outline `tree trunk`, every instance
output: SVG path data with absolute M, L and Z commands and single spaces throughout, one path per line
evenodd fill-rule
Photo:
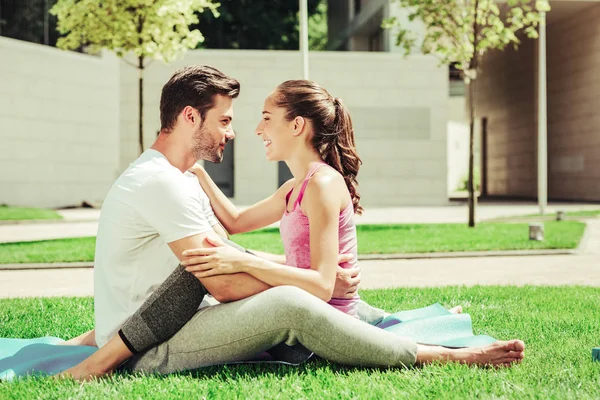
M 468 184 L 468 198 L 469 218 L 468 227 L 475 227 L 475 220 L 477 200 L 475 192 L 474 175 L 474 137 L 475 107 L 475 84 L 476 80 L 473 76 L 469 81 L 468 99 L 469 109 L 469 161 Z
M 144 57 L 140 56 L 138 59 L 139 83 L 139 99 L 138 97 L 139 112 L 138 116 L 139 116 L 138 126 L 139 130 L 139 138 L 140 154 L 144 152 L 143 135 L 143 79 L 144 61 Z

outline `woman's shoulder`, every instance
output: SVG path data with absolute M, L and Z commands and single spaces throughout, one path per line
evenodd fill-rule
M 340 201 L 344 202 L 349 194 L 343 176 L 338 171 L 331 167 L 327 166 L 323 166 L 317 170 L 308 183 L 305 194 L 309 196 L 315 195 L 315 197 L 326 197 L 332 199 L 339 197 Z
M 318 186 L 326 188 L 327 187 L 334 187 L 341 184 L 345 188 L 345 182 L 343 177 L 337 170 L 330 166 L 325 163 L 321 168 L 317 169 L 313 176 L 311 180 Z

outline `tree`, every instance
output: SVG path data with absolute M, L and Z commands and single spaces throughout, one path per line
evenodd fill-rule
M 298 0 L 220 0 L 219 12 L 220 16 L 217 20 L 208 13 L 200 15 L 200 23 L 205 39 L 201 44 L 202 48 L 219 49 L 249 49 L 272 50 L 299 50 L 299 44 L 299 4 Z M 323 50 L 327 39 L 327 0 L 308 0 L 309 28 L 309 45 L 311 50 Z
M 139 138 L 140 152 L 144 151 L 143 138 L 143 74 L 146 58 L 170 62 L 187 50 L 195 48 L 204 38 L 198 29 L 190 29 L 190 25 L 198 23 L 198 14 L 209 9 L 216 18 L 218 3 L 213 3 L 209 0 L 59 0 L 49 11 L 58 18 L 57 30 L 65 36 L 58 39 L 57 46 L 64 49 L 76 49 L 86 46 L 93 52 L 105 49 L 113 51 L 122 58 L 129 53 L 133 53 L 137 59 L 137 64 L 130 64 L 139 70 Z
M 520 31 L 529 38 L 538 38 L 536 29 L 540 21 L 541 13 L 550 11 L 548 0 L 508 0 L 500 6 L 493 0 L 394 0 L 408 9 L 408 21 L 421 20 L 425 29 L 424 36 L 420 46 L 422 53 L 436 55 L 442 63 L 448 65 L 453 63 L 462 73 L 464 81 L 468 86 L 467 101 L 470 124 L 469 169 L 468 183 L 469 201 L 469 226 L 474 228 L 476 200 L 473 175 L 474 167 L 473 162 L 475 103 L 475 84 L 482 56 L 488 51 L 494 49 L 502 50 L 511 43 L 516 50 L 520 41 L 517 35 Z M 401 27 L 399 22 L 395 17 L 384 22 L 384 28 L 397 28 L 396 42 L 398 46 L 402 46 L 408 55 L 417 41 L 415 34 Z

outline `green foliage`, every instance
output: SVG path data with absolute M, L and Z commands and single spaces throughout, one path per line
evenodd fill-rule
M 327 3 L 325 0 L 321 0 L 318 5 L 315 11 L 312 15 L 309 15 L 308 22 L 308 27 L 309 49 L 312 50 L 325 50 L 327 45 L 328 38 L 327 13 Z
M 456 63 L 457 68 L 464 71 L 470 79 L 475 77 L 472 64 L 472 60 L 492 49 L 503 49 L 511 43 L 516 47 L 520 42 L 517 34 L 521 31 L 530 38 L 537 38 L 536 28 L 540 22 L 540 13 L 550 11 L 548 0 L 509 0 L 505 3 L 498 4 L 493 0 L 451 0 L 447 1 L 429 0 L 394 0 L 409 11 L 408 21 L 420 20 L 425 25 L 425 33 L 420 47 L 424 54 L 433 54 L 439 57 L 443 64 Z M 384 21 L 384 27 L 397 29 L 396 41 L 398 46 L 403 46 L 407 55 L 416 44 L 417 38 L 415 34 L 402 27 L 396 17 Z
M 200 23 L 205 39 L 199 46 L 212 49 L 246 49 L 269 50 L 299 50 L 299 1 L 240 0 L 220 0 L 219 12 L 220 16 L 216 18 L 208 12 L 200 16 Z M 327 40 L 327 0 L 308 0 L 309 49 L 314 50 L 323 50 Z
M 481 179 L 480 172 L 479 168 L 475 168 L 474 171 L 474 187 L 476 191 L 480 190 L 481 183 Z M 468 189 L 468 174 L 464 174 L 466 175 L 461 178 L 460 186 L 456 189 L 459 191 L 467 191 Z
M 198 29 L 190 30 L 189 26 L 198 23 L 198 13 L 209 9 L 216 17 L 218 4 L 208 0 L 59 0 L 49 12 L 58 17 L 58 31 L 65 36 L 58 40 L 57 46 L 64 49 L 77 49 L 83 46 L 88 46 L 92 52 L 107 48 L 121 57 L 131 52 L 141 59 L 147 57 L 168 62 L 173 60 L 186 49 L 196 47 L 204 38 Z
M 47 15 L 47 11 L 58 0 L 12 0 L 12 1 L 0 0 L 0 27 L 1 35 L 7 37 L 30 42 L 54 46 L 58 38 L 58 32 L 56 32 L 56 18 L 51 15 Z

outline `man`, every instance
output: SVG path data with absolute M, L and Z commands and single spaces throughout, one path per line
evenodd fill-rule
M 207 365 L 245 359 L 284 342 L 289 345 L 299 343 L 322 357 L 345 364 L 376 366 L 403 366 L 435 360 L 503 364 L 518 362 L 523 356 L 523 343 L 519 341 L 499 342 L 485 348 L 453 350 L 432 346 L 418 346 L 415 342 L 368 325 L 338 311 L 310 294 L 293 287 L 270 287 L 247 274 L 221 275 L 197 280 L 178 265 L 185 250 L 206 246 L 206 239 L 218 240 L 219 235 L 225 235 L 195 177 L 188 172 L 197 160 L 220 161 L 227 141 L 233 138 L 233 101 L 239 94 L 239 83 L 214 68 L 203 66 L 191 66 L 177 71 L 163 88 L 160 106 L 161 130 L 156 142 L 119 177 L 105 199 L 99 224 L 95 264 L 95 294 L 96 340 L 101 349 L 81 364 L 66 373 L 78 378 L 103 375 L 130 357 L 125 367 L 135 370 L 149 370 L 165 373 Z M 223 304 L 196 309 L 197 305 L 207 292 Z M 179 331 L 166 333 L 191 311 L 195 314 Z M 352 292 L 352 285 L 338 279 L 337 293 Z

